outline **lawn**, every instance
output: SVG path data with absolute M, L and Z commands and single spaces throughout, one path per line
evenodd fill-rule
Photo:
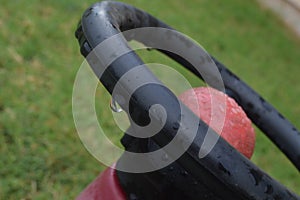
M 0 199 L 71 199 L 77 196 L 97 175 L 104 167 L 85 150 L 76 132 L 72 115 L 72 88 L 76 73 L 83 61 L 74 33 L 79 19 L 84 10 L 95 1 L 66 0 L 58 1 L 32 0 L 28 1 L 14 0 L 3 0 L 0 9 L 0 45 L 4 48 L 0 52 L 0 161 Z M 300 128 L 300 104 L 299 100 L 300 92 L 298 75 L 300 71 L 300 40 L 271 12 L 259 6 L 254 0 L 246 1 L 235 0 L 219 1 L 203 0 L 199 1 L 193 0 L 182 1 L 176 0 L 153 1 L 139 0 L 124 1 L 145 10 L 196 40 L 209 52 L 221 61 L 267 99 L 297 127 Z M 257 142 L 253 162 L 296 193 L 300 194 L 300 177 L 298 172 L 267 138 L 257 130 Z M 98 116 L 110 136 L 116 143 L 122 134 L 112 120 L 109 108 L 109 96 L 100 85 L 96 96 Z M 155 62 L 173 65 L 172 62 L 155 52 L 142 53 L 145 62 Z

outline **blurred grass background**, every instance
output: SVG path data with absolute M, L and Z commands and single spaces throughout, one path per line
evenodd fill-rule
M 65 0 L 57 1 L 35 0 L 26 1 L 18 0 L 3 0 L 0 9 L 0 44 L 2 48 L 0 54 L 0 199 L 71 199 L 77 196 L 97 175 L 104 168 L 85 150 L 77 135 L 72 116 L 71 103 L 73 82 L 77 71 L 83 60 L 74 34 L 79 19 L 84 10 L 95 1 Z M 182 1 L 172 0 L 157 1 L 135 0 L 126 0 L 126 2 L 145 10 L 198 41 L 209 52 L 220 60 L 268 100 L 294 124 L 299 128 L 300 104 L 299 99 L 300 91 L 298 75 L 300 71 L 300 42 L 291 31 L 286 28 L 278 18 L 269 11 L 261 7 L 253 0 L 248 1 L 232 0 L 223 1 L 197 0 Z M 300 177 L 298 172 L 267 138 L 257 130 L 257 142 L 255 154 L 252 160 L 260 167 L 289 188 L 300 194 Z M 99 118 L 114 141 L 118 140 L 121 133 L 112 120 L 109 108 L 109 97 L 103 88 L 99 87 L 97 98 L 97 107 Z M 164 62 L 173 66 L 173 63 L 157 53 L 149 53 L 143 58 L 147 62 Z

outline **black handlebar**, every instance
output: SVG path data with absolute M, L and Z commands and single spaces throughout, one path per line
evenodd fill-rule
M 121 37 L 116 39 L 117 47 L 125 50 L 123 54 L 110 63 L 105 63 L 105 55 L 98 55 L 96 50 L 103 41 L 124 31 L 144 27 L 160 27 L 170 29 L 172 28 L 145 12 L 123 3 L 106 1 L 92 5 L 83 15 L 76 32 L 76 36 L 80 44 L 81 52 L 87 59 L 93 70 L 107 90 L 112 94 L 115 86 L 125 73 L 139 66 L 139 76 L 152 84 L 147 84 L 135 91 L 136 86 L 124 83 L 123 88 L 119 95 L 128 100 L 131 104 L 128 108 L 120 102 L 118 102 L 137 124 L 144 126 L 150 122 L 149 115 L 149 108 L 155 104 L 160 104 L 166 109 L 167 119 L 162 132 L 152 137 L 160 147 L 166 144 L 177 134 L 173 127 L 180 119 L 180 103 L 170 90 L 161 84 L 157 79 L 147 68 L 135 52 L 131 51 L 125 39 Z M 233 148 L 221 137 L 211 152 L 201 160 L 198 156 L 199 149 L 203 141 L 208 127 L 205 123 L 197 118 L 199 121 L 198 132 L 193 142 L 188 149 L 177 162 L 187 171 L 200 181 L 206 184 L 209 189 L 224 199 L 248 200 L 253 199 L 257 200 L 262 199 L 300 199 L 297 195 L 289 191 L 283 186 L 269 176 Z M 290 123 L 274 108 L 217 60 L 213 57 L 224 82 L 226 92 L 237 101 L 256 125 L 274 142 L 300 171 L 300 132 Z M 168 51 L 157 49 L 175 60 L 201 78 L 202 77 L 194 66 L 182 57 Z M 195 121 L 196 116 L 184 106 L 186 121 Z M 132 37 L 134 39 L 143 43 L 143 39 Z M 104 64 L 108 64 L 108 68 L 100 69 Z M 272 188 L 271 192 L 267 192 L 266 188 Z M 113 52 L 107 49 L 108 54 Z M 91 57 L 89 58 L 90 54 L 97 55 Z

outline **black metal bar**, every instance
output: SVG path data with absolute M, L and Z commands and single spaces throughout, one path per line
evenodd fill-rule
M 177 162 L 198 180 L 204 183 L 209 189 L 225 199 L 300 199 L 297 195 L 292 193 L 270 177 L 229 145 L 226 141 L 220 138 L 214 148 L 205 158 L 201 159 L 198 156 L 199 148 L 203 142 L 207 126 L 204 122 L 200 120 L 197 135 L 191 146 L 182 156 Z M 86 11 L 83 16 L 76 34 L 80 44 L 82 54 L 87 57 L 90 52 L 106 39 L 123 31 L 140 27 L 159 27 L 170 28 L 165 24 L 146 13 L 131 6 L 122 3 L 109 1 L 95 4 Z M 225 67 L 215 60 L 224 81 L 226 88 L 245 110 L 257 126 L 268 133 L 269 138 L 275 142 L 279 147 L 291 160 L 298 169 L 300 169 L 299 159 L 300 157 L 300 137 L 299 132 L 280 116 L 276 110 L 268 104 L 258 95 L 230 72 Z M 143 125 L 149 119 L 148 110 L 154 103 L 164 106 L 167 112 L 167 121 L 161 133 L 154 137 L 154 141 L 159 145 L 162 146 L 172 139 L 176 133 L 173 127 L 174 123 L 178 123 L 180 112 L 178 108 L 178 101 L 174 95 L 165 87 L 152 84 L 140 89 L 131 96 L 125 97 L 135 88 L 131 85 L 124 85 L 124 97 L 131 99 L 132 106 L 135 107 L 134 111 L 126 110 L 137 124 Z M 143 63 L 140 59 L 133 51 L 122 56 L 112 63 L 109 66 L 100 76 L 97 67 L 101 67 L 101 60 L 93 60 L 89 62 L 96 74 L 100 80 L 111 94 L 114 87 L 120 78 L 127 72 Z M 159 81 L 148 71 L 146 67 L 142 67 L 142 74 L 154 83 L 159 84 Z M 182 59 L 177 59 L 173 54 L 167 54 L 172 58 L 194 72 L 196 70 Z M 185 107 L 187 113 L 190 113 L 186 117 L 191 121 L 195 120 L 195 116 Z M 120 39 L 120 48 L 129 48 L 124 40 Z M 275 136 L 270 130 L 274 131 L 274 128 L 278 129 Z M 267 192 L 266 188 L 272 188 L 272 192 Z M 155 89 L 156 95 L 150 95 Z M 288 150 L 284 145 L 290 145 Z

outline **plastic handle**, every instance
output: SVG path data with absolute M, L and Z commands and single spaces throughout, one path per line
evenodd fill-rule
M 225 199 L 300 199 L 297 195 L 289 191 L 283 186 L 274 180 L 230 146 L 227 142 L 220 138 L 213 150 L 205 158 L 201 159 L 198 156 L 199 148 L 203 142 L 207 126 L 204 122 L 200 120 L 197 135 L 190 147 L 182 156 L 178 161 L 188 172 L 192 174 L 199 180 L 207 184 L 207 187 Z M 300 133 L 274 109 L 249 87 L 241 81 L 220 63 L 215 60 L 224 81 L 226 88 L 244 109 L 256 125 L 261 128 L 290 159 L 299 170 L 300 168 Z M 82 54 L 87 57 L 90 52 L 106 39 L 123 31 L 135 28 L 144 27 L 158 27 L 171 28 L 148 14 L 131 6 L 122 3 L 109 1 L 95 4 L 88 9 L 84 14 L 79 25 L 76 35 L 80 44 Z M 178 122 L 180 114 L 178 107 L 179 103 L 176 97 L 165 87 L 154 84 L 141 88 L 142 89 L 130 96 L 133 110 L 126 110 L 137 124 L 146 125 L 149 121 L 149 115 L 148 110 L 154 104 L 159 104 L 165 107 L 168 118 L 163 130 L 165 134 L 157 134 L 154 138 L 158 145 L 162 146 L 172 139 L 176 133 L 174 131 L 173 125 Z M 143 65 L 142 61 L 133 51 L 117 59 L 106 68 L 99 78 L 102 83 L 111 94 L 116 84 L 125 73 L 137 66 Z M 201 77 L 192 66 L 183 59 L 175 55 L 168 52 L 163 52 L 196 74 Z M 159 81 L 144 66 L 140 75 L 148 80 L 159 85 Z M 94 64 L 90 63 L 97 76 L 98 69 L 96 64 L 103 62 L 100 60 L 94 60 Z M 119 48 L 128 48 L 126 41 L 120 38 Z M 133 86 L 124 84 L 125 93 L 133 90 Z M 194 116 L 191 112 L 186 117 L 194 120 Z M 266 192 L 268 188 L 272 188 L 272 192 Z

